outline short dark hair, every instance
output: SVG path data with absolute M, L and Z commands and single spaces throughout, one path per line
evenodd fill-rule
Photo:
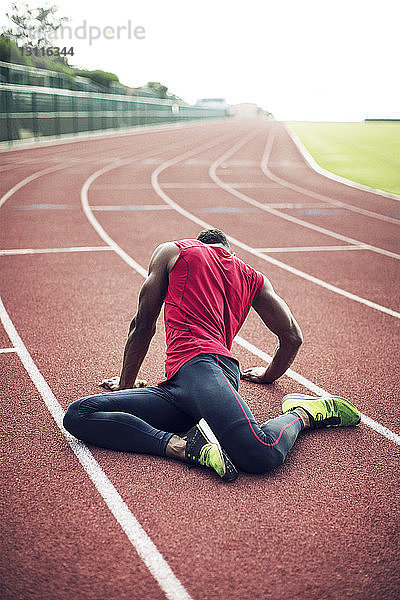
M 231 246 L 229 241 L 226 235 L 219 229 L 214 228 L 212 229 L 206 229 L 200 232 L 197 237 L 197 240 L 202 242 L 206 244 L 223 244 L 227 249 L 231 250 Z

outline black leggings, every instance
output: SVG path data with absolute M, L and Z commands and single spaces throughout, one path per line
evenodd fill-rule
M 250 410 L 237 391 L 240 379 L 240 373 L 236 362 L 228 357 L 210 354 L 200 354 L 183 365 L 175 376 L 164 384 L 150 387 L 103 393 L 76 400 L 69 407 L 64 418 L 64 427 L 76 437 L 86 442 L 102 447 L 116 450 L 164 456 L 167 444 L 172 435 L 185 433 L 202 418 L 206 420 L 237 468 L 248 473 L 265 473 L 282 464 L 304 425 L 296 413 L 291 412 L 270 420 L 260 426 L 256 422 Z

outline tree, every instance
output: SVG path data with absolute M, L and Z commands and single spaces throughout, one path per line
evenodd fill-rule
M 8 38 L 4 35 L 0 33 L 0 61 L 16 63 L 21 65 L 34 66 L 31 58 L 22 54 L 19 49 L 15 42 Z
M 148 88 L 151 89 L 157 94 L 159 98 L 166 98 L 167 96 L 168 87 L 164 85 L 163 85 L 159 82 L 148 82 L 147 85 Z
M 5 14 L 11 23 L 11 26 L 3 30 L 4 35 L 8 38 L 14 41 L 17 45 L 30 46 L 52 46 L 54 39 L 56 33 L 69 18 L 56 16 L 58 9 L 56 5 L 46 7 L 30 8 L 28 4 L 19 4 L 16 2 L 12 2 L 11 7 L 11 12 Z
M 75 69 L 74 71 L 75 75 L 88 78 L 95 83 L 105 88 L 110 89 L 112 82 L 119 83 L 119 77 L 113 73 L 109 72 L 105 72 L 101 70 L 96 70 L 92 71 L 86 70 L 81 70 Z

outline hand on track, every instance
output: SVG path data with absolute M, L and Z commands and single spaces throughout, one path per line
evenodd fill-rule
M 108 391 L 116 391 L 120 390 L 119 383 L 120 385 L 120 377 L 116 376 L 111 378 L 103 379 L 99 385 L 101 387 L 102 387 Z M 147 381 L 140 379 L 136 379 L 135 384 L 131 387 L 136 388 L 141 388 L 147 386 Z
M 262 367 L 252 367 L 244 370 L 241 374 L 241 378 L 255 383 L 261 383 L 266 384 L 271 382 L 265 379 L 266 368 Z

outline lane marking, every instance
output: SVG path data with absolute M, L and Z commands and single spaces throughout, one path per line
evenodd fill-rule
M 14 210 L 64 210 L 76 208 L 73 205 L 57 204 L 51 204 L 37 203 L 39 204 L 23 205 L 15 205 L 11 208 Z
M 362 246 L 352 246 L 315 246 L 303 247 L 299 246 L 293 247 L 283 247 L 261 248 L 256 248 L 257 252 L 268 253 L 302 252 L 328 251 L 343 251 L 364 250 L 369 248 Z
M 0 250 L 0 256 L 21 255 L 37 254 L 60 253 L 90 252 L 99 251 L 109 251 L 112 249 L 108 246 L 94 246 L 92 247 L 77 247 L 55 248 L 33 249 L 10 249 Z
M 307 196 L 325 201 L 347 209 L 353 212 L 369 217 L 397 225 L 400 225 L 400 220 L 363 208 L 341 201 L 308 189 L 273 174 L 268 168 L 267 163 L 266 166 L 269 173 L 266 177 L 270 177 L 275 181 L 282 184 L 285 187 L 289 188 Z M 317 169 L 310 163 L 294 137 L 290 133 L 286 127 L 284 127 L 289 136 L 295 144 L 305 160 L 313 170 L 324 176 L 337 182 L 357 189 L 382 196 L 386 196 L 394 200 L 400 200 L 400 196 L 396 196 L 396 194 L 390 194 L 364 186 L 352 185 L 349 179 L 338 177 L 329 177 L 328 172 L 324 173 L 322 168 Z M 297 141 L 301 144 L 300 140 Z
M 111 512 L 145 564 L 166 595 L 169 600 L 191 600 L 190 596 L 161 554 L 132 513 L 93 455 L 84 443 L 77 440 L 64 429 L 63 424 L 64 411 L 41 373 L 31 357 L 8 314 L 0 297 L 0 316 L 2 324 L 15 348 L 21 361 L 29 376 L 39 392 L 46 406 L 69 445 Z
M 254 209 L 245 207 L 220 206 L 214 206 L 212 207 L 203 208 L 199 207 L 198 210 L 199 212 L 204 213 L 243 213 L 254 212 Z
M 400 225 L 400 220 L 386 215 L 365 209 L 330 197 L 295 184 L 287 180 L 272 173 L 268 166 L 268 158 L 264 163 L 265 170 L 263 170 L 267 177 L 280 184 L 301 194 L 317 199 L 322 200 L 330 204 L 342 207 L 350 211 L 372 218 L 388 222 L 396 225 Z M 376 194 L 390 197 L 391 199 L 400 200 L 400 197 L 393 194 L 387 194 L 371 188 L 356 185 L 351 186 L 363 191 Z M 344 178 L 336 177 L 338 178 L 325 176 L 348 186 L 353 182 Z M 304 154 L 297 144 L 293 136 L 288 132 L 293 141 L 305 158 Z M 311 168 L 316 171 L 311 164 Z M 321 171 L 320 174 L 325 175 Z
M 308 208 L 325 208 L 327 203 L 305 202 L 301 202 L 293 203 L 295 202 L 280 203 L 276 203 L 264 202 L 265 205 L 273 208 L 282 209 L 296 209 L 301 208 L 299 209 Z
M 400 260 L 400 254 L 392 252 L 335 232 L 308 222 L 289 214 L 284 213 L 256 200 L 245 194 L 233 188 L 227 183 L 221 180 L 217 174 L 216 171 L 226 159 L 231 156 L 247 143 L 242 140 L 229 149 L 210 166 L 209 173 L 211 179 L 223 189 L 241 200 L 275 216 L 295 224 L 350 244 L 368 246 L 368 250 Z M 267 167 L 275 137 L 275 131 L 273 128 L 267 137 L 267 141 L 261 163 L 261 169 L 267 177 L 278 183 L 282 181 L 272 174 Z M 314 197 L 317 197 L 313 194 L 308 194 Z
M 193 600 L 190 596 L 154 544 L 129 509 L 85 444 L 75 439 L 64 429 L 62 424 L 64 412 L 44 378 L 33 361 L 15 328 L 8 314 L 0 296 L 0 319 L 24 366 L 39 392 L 58 426 L 66 438 L 70 446 L 112 513 L 143 561 L 166 595 L 169 600 Z M 98 233 L 108 245 L 114 251 L 131 267 L 144 277 L 148 276 L 146 270 L 142 267 L 118 246 L 99 224 L 88 207 L 87 191 L 91 183 L 98 177 L 109 170 L 140 160 L 144 156 L 148 157 L 149 153 L 143 153 L 132 158 L 118 159 L 92 174 L 85 182 L 81 190 L 81 199 L 85 214 Z M 0 206 L 19 189 L 33 180 L 56 169 L 52 168 L 39 171 L 22 180 L 12 188 L 1 198 Z M 204 143 L 200 148 L 207 149 L 221 142 Z M 149 156 L 159 154 L 164 151 L 157 150 Z M 231 134 L 223 137 L 224 140 L 233 138 Z M 183 145 L 179 143 L 174 145 L 168 149 Z M 69 166 L 64 164 L 62 168 Z
M 216 185 L 215 184 L 210 182 L 208 183 L 196 183 L 192 182 L 194 183 L 167 183 L 163 184 L 165 188 L 174 189 L 215 189 Z
M 169 600 L 193 600 L 177 578 L 168 564 L 127 506 L 86 445 L 73 437 L 63 427 L 64 412 L 46 381 L 36 366 L 12 322 L 0 296 L 0 319 L 19 356 L 21 361 L 42 397 L 48 409 L 73 451 L 104 500 L 106 504 L 149 570 L 164 592 Z M 150 154 L 146 154 L 123 160 L 119 160 L 95 172 L 85 182 L 81 190 L 81 199 L 85 214 L 95 229 L 108 245 L 113 250 L 131 267 L 143 276 L 147 276 L 147 271 L 135 261 L 117 245 L 96 220 L 89 207 L 87 193 L 90 185 L 97 177 L 111 169 L 128 164 Z M 32 175 L 15 186 L 7 193 L 3 203 L 11 196 L 13 192 L 32 180 Z M 211 142 L 199 147 L 205 149 L 217 145 L 221 142 Z M 33 179 L 48 172 L 44 170 L 34 174 Z M 160 154 L 160 150 L 156 150 L 153 154 Z
M 393 443 L 400 445 L 400 436 L 369 417 L 361 413 L 362 422 L 369 427 Z M 286 375 L 319 396 L 324 395 L 330 394 L 306 378 L 289 368 L 284 375 Z M 99 225 L 91 211 L 91 208 L 88 203 L 88 192 L 89 186 L 85 183 L 81 192 L 82 203 L 85 213 L 96 231 L 105 233 L 103 228 Z M 234 341 L 256 356 L 269 363 L 273 358 L 240 336 L 234 337 Z M 122 253 L 117 252 L 125 262 L 145 278 L 147 277 L 147 271 L 135 261 L 131 262 L 132 260 L 123 250 Z M 171 205 L 177 204 L 165 194 L 161 188 L 157 178 L 159 171 L 164 170 L 163 165 L 160 165 L 152 174 L 152 184 L 158 193 L 160 193 L 167 198 Z M 205 228 L 210 228 L 211 226 L 177 205 L 180 214 L 187 214 L 189 219 L 195 222 Z M 179 161 L 179 156 L 189 156 L 197 151 L 192 150 L 167 161 L 163 164 L 174 164 Z M 108 239 L 112 241 L 115 251 L 120 246 L 106 234 Z M 90 179 L 94 180 L 93 176 L 100 172 L 96 172 L 87 181 Z M 245 137 L 250 138 L 250 134 Z
M 400 436 L 373 419 L 362 413 L 361 413 L 361 421 L 376 432 L 394 443 L 400 446 Z M 284 375 L 286 375 L 318 396 L 326 396 L 331 395 L 331 393 L 318 386 L 306 378 L 289 368 Z M 267 363 L 272 362 L 272 356 L 264 352 L 240 336 L 238 335 L 233 339 L 236 343 L 247 350 Z
M 113 190 L 130 190 L 137 189 L 135 190 L 151 189 L 151 185 L 148 183 L 141 183 L 133 182 L 131 183 L 125 184 L 113 183 Z M 109 192 L 110 188 L 109 184 L 97 184 L 92 186 L 92 190 L 103 190 Z
M 363 191 L 398 201 L 400 201 L 400 195 L 388 192 L 361 184 L 336 174 L 325 169 L 317 163 L 295 132 L 293 132 L 287 124 L 283 124 L 284 127 L 288 134 L 292 139 L 308 165 L 315 171 L 321 175 L 336 182 L 338 182 L 350 187 Z
M 400 313 L 337 287 L 281 261 L 256 250 L 232 236 L 228 235 L 230 242 L 247 252 L 259 258 L 308 281 L 335 293 L 393 317 L 400 319 Z M 180 162 L 180 158 L 195 152 L 195 149 L 184 154 L 171 159 L 160 165 L 154 170 L 151 176 L 152 185 L 159 196 L 169 205 L 182 215 L 204 229 L 212 228 L 213 226 L 205 221 L 197 217 L 182 207 L 164 192 L 158 180 L 159 174 L 168 168 Z M 256 135 L 251 132 L 241 141 L 240 146 L 244 145 Z M 234 145 L 237 147 L 239 143 Z M 363 244 L 358 245 L 363 247 Z
M 89 205 L 88 196 L 88 191 L 93 182 L 99 177 L 107 172 L 120 167 L 140 159 L 143 157 L 139 157 L 134 159 L 127 159 L 106 166 L 94 172 L 85 182 L 81 190 L 81 202 L 84 213 L 93 227 L 99 235 L 128 265 L 135 270 L 145 278 L 147 277 L 147 271 L 120 247 L 107 233 L 94 216 L 92 209 Z M 199 146 L 199 150 L 192 150 L 185 153 L 182 156 L 186 157 L 201 151 L 209 149 L 221 143 L 221 141 L 208 142 Z M 152 154 L 160 154 L 160 149 Z M 227 139 L 227 136 L 222 136 L 223 140 Z M 232 138 L 231 134 L 228 138 Z M 150 156 L 148 154 L 144 156 Z
M 51 173 L 55 171 L 63 169 L 68 167 L 70 164 L 63 164 L 54 166 L 43 169 L 36 172 L 26 177 L 20 181 L 7 191 L 0 199 L 0 209 L 6 201 L 16 192 L 24 186 L 38 178 Z
M 170 208 L 164 204 L 162 205 L 100 205 L 92 206 L 92 210 L 97 212 L 127 211 L 151 211 L 170 210 Z
M 154 544 L 129 509 L 113 485 L 109 480 L 85 444 L 72 437 L 63 427 L 62 423 L 64 412 L 47 383 L 35 364 L 17 332 L 0 297 L 0 319 L 19 356 L 21 361 L 42 397 L 46 405 L 60 429 L 66 438 L 71 448 L 104 500 L 106 504 L 149 570 L 164 592 L 169 600 L 192 600 L 190 596 Z M 147 272 L 112 240 L 96 220 L 90 211 L 85 210 L 85 202 L 87 203 L 87 191 L 91 183 L 100 175 L 112 169 L 141 159 L 150 153 L 144 153 L 133 158 L 117 160 L 96 172 L 87 179 L 81 191 L 82 201 L 86 216 L 99 234 L 114 251 L 130 266 L 139 272 L 143 277 L 147 277 Z M 11 188 L 0 200 L 0 206 L 18 190 L 28 183 L 41 176 L 61 168 L 66 168 L 65 164 L 61 167 L 41 170 L 25 178 Z M 216 145 L 215 140 L 212 144 L 208 143 L 204 148 Z M 160 150 L 156 150 L 153 154 L 160 154 Z
M 17 351 L 17 349 L 15 348 L 4 348 L 0 349 L 0 354 L 11 353 L 16 353 Z
M 102 495 L 114 516 L 121 525 L 152 574 L 168 597 L 174 600 L 190 600 L 190 596 L 171 570 L 169 566 L 135 518 L 86 446 L 73 438 L 68 440 L 69 434 L 63 432 L 72 448 L 91 479 L 94 472 L 98 478 L 98 485 L 94 482 L 97 488 Z M 35 378 L 35 384 L 39 391 L 43 391 L 43 399 L 50 402 L 54 397 L 55 402 L 51 403 L 57 419 L 62 421 L 63 412 L 61 407 L 55 398 L 48 385 L 34 363 L 5 310 L 3 303 L 0 298 L 0 312 L 3 325 L 8 321 L 8 334 L 14 330 L 16 338 L 20 341 L 18 353 L 25 367 L 28 367 Z M 90 210 L 88 205 L 87 217 L 92 224 L 97 223 L 96 231 L 102 231 L 106 238 L 106 243 L 112 242 L 111 246 L 123 259 L 130 266 L 138 271 L 143 277 L 147 276 L 146 270 L 133 260 L 119 247 L 120 252 L 116 250 L 117 245 L 97 222 L 92 214 L 93 221 L 89 218 Z M 86 185 L 86 199 L 92 177 L 85 181 L 82 191 L 83 192 Z M 119 166 L 125 162 L 121 160 L 119 164 L 109 165 L 109 169 Z M 18 345 L 12 339 L 14 346 Z

